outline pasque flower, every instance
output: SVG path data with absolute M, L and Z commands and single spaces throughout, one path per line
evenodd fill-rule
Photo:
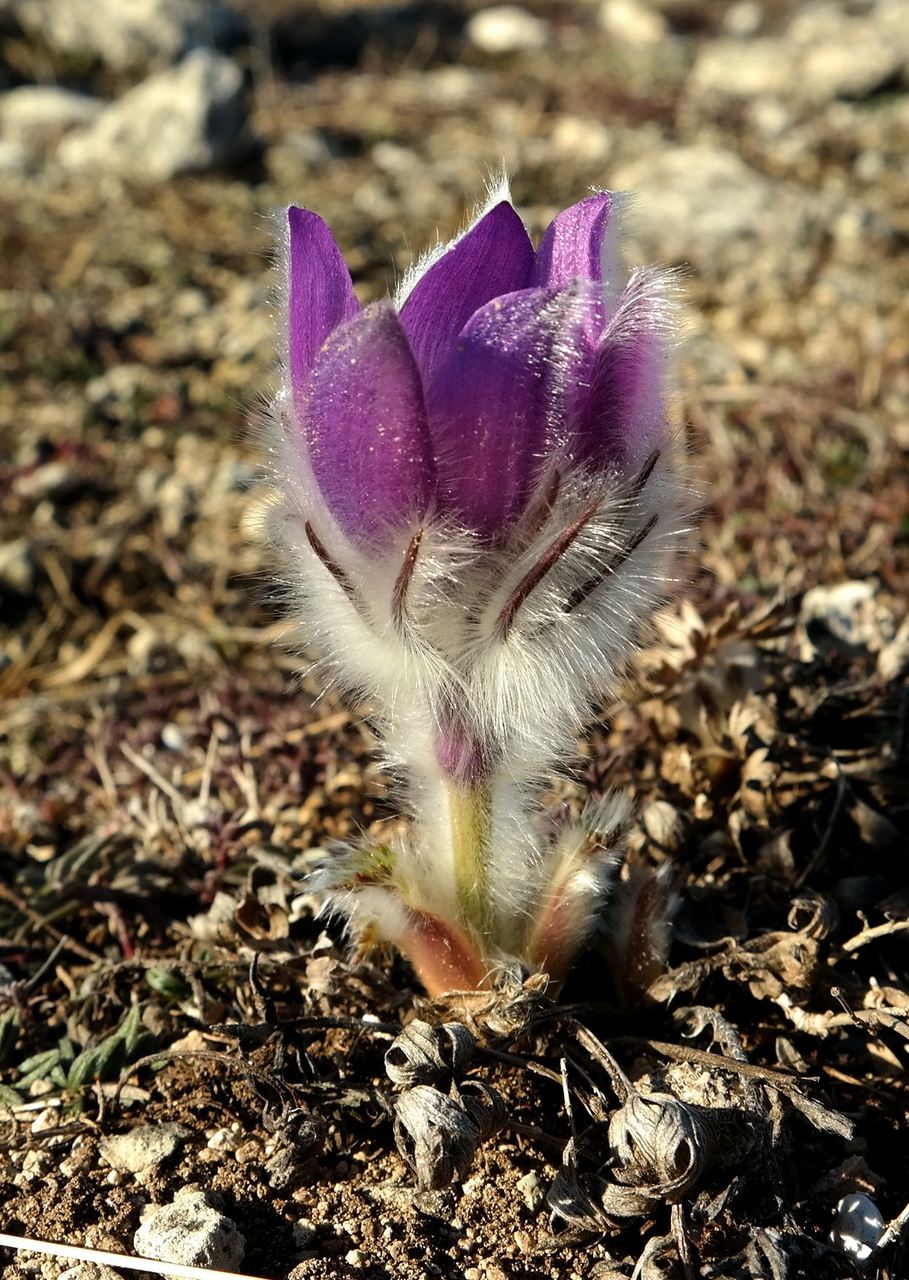
M 369 702 L 391 765 L 405 777 L 413 824 L 399 844 L 334 852 L 319 882 L 364 939 L 393 941 L 409 956 L 430 992 L 484 985 L 503 965 L 543 968 L 560 977 L 591 930 L 607 888 L 625 803 L 614 799 L 592 807 L 579 825 L 548 829 L 540 805 L 548 771 L 569 761 L 591 702 L 613 683 L 665 588 L 685 509 L 663 397 L 671 312 L 665 280 L 653 269 L 622 273 L 616 248 L 618 199 L 602 191 L 559 213 L 535 249 L 506 192 L 499 190 L 464 234 L 428 254 L 406 275 L 396 298 L 361 307 L 333 235 L 317 213 L 288 209 L 284 245 L 287 326 L 283 384 L 270 414 L 276 501 L 270 524 L 287 568 L 293 612 L 336 682 Z

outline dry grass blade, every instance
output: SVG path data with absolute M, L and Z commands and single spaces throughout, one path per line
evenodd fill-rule
M 17 1251 L 38 1253 L 58 1258 L 132 1270 L 188 1280 L 261 1280 L 247 1274 L 173 1263 L 79 1246 L 57 1244 L 36 1239 L 0 1233 L 0 1246 Z

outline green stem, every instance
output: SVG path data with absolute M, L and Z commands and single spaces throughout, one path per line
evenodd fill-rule
M 467 787 L 452 784 L 448 790 L 449 811 L 458 903 L 465 923 L 481 938 L 489 936 L 492 915 L 488 881 L 489 850 L 491 831 L 492 790 L 489 782 L 483 781 Z

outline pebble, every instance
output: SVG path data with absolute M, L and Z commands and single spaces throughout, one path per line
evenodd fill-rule
M 597 165 L 606 161 L 613 151 L 613 139 L 609 128 L 594 117 L 563 115 L 554 120 L 550 136 L 552 151 L 558 156 L 572 159 L 586 165 Z
M 16 15 L 26 32 L 40 36 L 42 44 L 71 55 L 88 55 L 114 70 L 125 71 L 167 65 L 195 46 L 223 43 L 242 31 L 244 25 L 238 13 L 216 0 L 101 0 L 17 0 Z
M 637 0 L 606 0 L 599 11 L 599 21 L 602 28 L 618 41 L 633 47 L 648 47 L 657 44 L 666 38 L 669 26 L 663 15 Z
M 105 105 L 100 99 L 52 85 L 21 85 L 0 96 L 0 128 L 5 140 L 17 142 L 31 151 L 39 151 L 57 141 L 62 134 L 70 129 L 90 123 Z
M 199 49 L 188 55 L 178 66 L 150 76 L 103 110 L 90 127 L 67 134 L 57 151 L 62 167 L 74 171 L 108 171 L 151 182 L 224 165 L 240 157 L 250 146 L 247 99 L 243 73 L 234 61 L 211 50 Z
M 30 1133 L 37 1134 L 59 1127 L 61 1123 L 61 1116 L 59 1108 L 49 1107 L 41 1111 L 33 1121 L 30 1127 Z
M 292 1236 L 295 1249 L 300 1250 L 306 1249 L 315 1237 L 316 1233 L 316 1229 L 313 1223 L 308 1219 L 303 1218 L 294 1223 L 292 1229 Z
M 523 1199 L 526 1206 L 531 1213 L 537 1213 L 545 1202 L 546 1194 L 538 1175 L 535 1171 L 530 1171 L 518 1180 L 516 1187 Z
M 25 536 L 0 545 L 0 588 L 5 586 L 23 594 L 31 593 L 35 582 L 36 564 L 32 540 Z
M 764 21 L 764 11 L 761 5 L 754 0 L 737 0 L 727 11 L 723 18 L 722 29 L 730 36 L 745 38 L 752 37 L 758 33 Z
M 120 1274 L 108 1266 L 101 1264 L 82 1262 L 59 1273 L 56 1280 L 122 1280 Z
M 491 54 L 505 54 L 543 49 L 548 39 L 547 27 L 540 18 L 518 6 L 505 4 L 483 9 L 471 17 L 466 28 L 468 38 L 481 51 Z
M 154 1125 L 142 1125 L 126 1133 L 114 1135 L 104 1139 L 100 1145 L 101 1154 L 114 1170 L 138 1174 L 150 1169 L 178 1151 L 190 1134 L 190 1130 L 176 1123 L 165 1123 Z
M 188 1187 L 178 1192 L 171 1203 L 152 1208 L 135 1234 L 133 1242 L 136 1252 L 148 1258 L 189 1266 L 197 1266 L 229 1270 L 238 1268 L 245 1254 L 246 1241 L 233 1221 L 214 1207 L 209 1193 Z
M 717 146 L 703 143 L 650 151 L 618 168 L 611 176 L 610 186 L 638 193 L 628 222 L 628 238 L 646 260 L 691 264 L 711 274 L 716 272 L 718 256 L 747 268 L 753 265 L 756 245 L 766 249 L 782 272 L 791 261 L 792 249 L 805 242 L 809 232 L 830 215 L 811 194 L 792 189 L 750 168 L 737 154 Z
M 829 103 L 838 98 L 865 99 L 896 80 L 909 80 L 909 25 L 903 0 L 878 0 L 864 12 L 848 13 L 837 3 L 822 3 L 796 8 L 788 28 L 778 36 L 748 39 L 748 32 L 737 31 L 733 37 L 706 42 L 701 49 L 688 84 L 694 94 L 747 98 L 778 96 L 815 103 Z
M 207 1147 L 214 1150 L 236 1150 L 241 1141 L 241 1134 L 231 1128 L 220 1128 L 215 1130 L 208 1136 Z M 182 749 L 184 744 L 181 734 L 179 748 L 172 745 L 171 740 L 164 743 L 171 749 Z M 176 726 L 165 726 L 165 730 L 171 728 Z M 162 742 L 164 739 L 164 730 L 162 730 Z

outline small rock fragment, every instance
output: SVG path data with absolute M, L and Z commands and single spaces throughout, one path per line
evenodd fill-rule
M 467 34 L 472 43 L 483 52 L 493 54 L 506 54 L 543 48 L 547 41 L 547 29 L 543 22 L 534 15 L 518 6 L 505 4 L 494 6 L 477 12 L 467 24 Z
M 585 117 L 570 115 L 560 115 L 553 123 L 550 137 L 552 152 L 561 157 L 567 157 L 586 164 L 600 164 L 610 157 L 613 148 L 613 138 L 609 128 L 593 116 Z
M 89 124 L 103 108 L 103 102 L 96 98 L 52 85 L 24 85 L 15 88 L 0 96 L 0 130 L 6 140 L 13 140 L 33 150 L 40 150 L 59 139 L 68 130 Z
M 308 1219 L 303 1218 L 294 1223 L 292 1229 L 292 1236 L 295 1249 L 300 1250 L 306 1249 L 314 1239 L 316 1234 L 316 1229 L 313 1223 Z
M 74 171 L 106 170 L 146 181 L 165 180 L 180 174 L 221 166 L 241 156 L 249 147 L 247 102 L 243 73 L 231 59 L 210 50 L 199 49 L 188 55 L 177 67 L 152 75 L 105 109 L 90 127 L 69 133 L 59 148 L 58 157 L 63 166 Z
M 637 252 L 659 256 L 663 261 L 690 262 L 704 271 L 715 271 L 717 256 L 742 265 L 753 258 L 756 244 L 771 250 L 782 242 L 790 255 L 794 244 L 803 242 L 809 229 L 821 220 L 821 209 L 801 192 L 764 177 L 729 150 L 705 143 L 663 150 L 649 150 L 625 164 L 610 177 L 616 189 L 641 192 L 631 231 Z
M 531 1171 L 519 1179 L 516 1186 L 530 1212 L 537 1213 L 542 1207 L 545 1202 L 546 1194 L 544 1189 L 536 1172 Z
M 636 0 L 605 0 L 599 15 L 600 25 L 617 40 L 632 47 L 647 47 L 658 43 L 667 36 L 668 25 L 663 15 Z
M 164 1123 L 152 1125 L 142 1125 L 126 1133 L 111 1136 L 103 1140 L 100 1146 L 101 1154 L 114 1169 L 134 1173 L 141 1173 L 160 1163 L 177 1151 L 191 1134 L 190 1130 L 176 1123 Z
M 16 15 L 26 32 L 39 34 L 43 43 L 64 53 L 87 55 L 116 70 L 122 71 L 164 65 L 172 62 L 191 49 L 199 46 L 225 43 L 243 30 L 240 16 L 215 0 L 97 0 L 17 0 Z
M 5 586 L 23 594 L 29 594 L 35 585 L 35 561 L 31 539 L 23 537 L 4 544 L 0 544 L 0 591 Z
M 107 1265 L 82 1262 L 58 1274 L 57 1280 L 122 1280 L 120 1274 Z
M 155 1206 L 135 1234 L 133 1243 L 138 1254 L 143 1257 L 190 1266 L 199 1266 L 229 1270 L 238 1267 L 245 1252 L 246 1242 L 233 1221 L 213 1206 L 207 1193 L 194 1188 L 186 1188 L 177 1193 L 171 1204 Z

